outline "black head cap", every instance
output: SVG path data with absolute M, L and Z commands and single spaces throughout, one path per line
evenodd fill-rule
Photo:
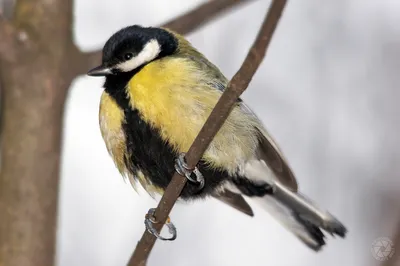
M 133 25 L 124 28 L 113 34 L 108 40 L 104 46 L 102 60 L 102 65 L 89 71 L 88 75 L 97 76 L 101 76 L 120 73 L 118 72 L 129 72 L 142 65 L 158 58 L 173 54 L 177 50 L 178 42 L 173 34 L 161 28 L 144 27 L 137 25 Z

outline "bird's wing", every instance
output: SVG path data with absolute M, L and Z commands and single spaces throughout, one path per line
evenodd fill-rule
M 257 152 L 258 159 L 265 161 L 265 162 L 273 172 L 278 180 L 284 185 L 293 191 L 298 191 L 298 185 L 295 177 L 278 145 L 267 131 L 264 127 L 263 129 L 261 122 L 260 121 L 259 136 L 259 146 Z M 253 116 L 258 118 L 254 112 L 243 102 L 241 102 L 241 107 L 243 111 L 249 113 Z
M 213 195 L 213 197 L 234 208 L 237 210 L 242 212 L 250 216 L 254 216 L 253 210 L 243 197 L 239 194 L 232 192 L 228 190 L 226 190 Z
M 290 189 L 295 192 L 298 190 L 298 185 L 296 179 L 289 166 L 286 160 L 280 151 L 273 139 L 269 136 L 267 132 L 262 132 L 260 129 L 259 140 L 259 145 L 257 153 L 258 158 L 264 161 L 273 172 L 278 180 L 284 185 Z
M 261 122 L 259 122 L 260 126 L 259 130 L 260 132 L 259 136 L 260 144 L 258 150 L 259 159 L 264 160 L 265 162 L 273 171 L 277 179 L 284 185 L 293 191 L 297 191 L 298 187 L 296 179 L 277 144 L 263 127 Z M 228 81 L 215 65 L 214 65 L 202 57 L 191 58 L 199 64 L 200 69 L 207 70 L 211 69 L 213 71 L 205 71 L 206 74 L 210 75 L 208 80 L 213 81 L 207 84 L 222 92 L 227 88 Z M 261 121 L 256 115 L 239 97 L 238 102 L 242 111 L 247 113 Z

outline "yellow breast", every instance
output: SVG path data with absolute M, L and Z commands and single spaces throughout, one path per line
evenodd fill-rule
M 148 64 L 130 80 L 127 89 L 131 103 L 142 115 L 144 120 L 159 130 L 163 139 L 168 140 L 175 150 L 179 152 L 186 152 L 199 132 L 221 95 L 220 91 L 210 85 L 210 77 L 189 60 L 181 58 L 164 58 Z M 235 172 L 238 166 L 254 155 L 257 144 L 256 134 L 251 134 L 258 122 L 254 117 L 248 115 L 236 107 L 231 114 L 207 150 L 203 158 L 213 167 L 223 167 L 230 172 Z
M 99 116 L 99 123 L 102 136 L 108 151 L 121 175 L 127 178 L 130 182 L 133 188 L 137 189 L 136 183 L 139 182 L 143 187 L 152 197 L 154 193 L 161 193 L 160 189 L 151 185 L 147 177 L 144 176 L 143 172 L 139 169 L 135 172 L 130 172 L 131 167 L 125 163 L 131 164 L 130 155 L 127 151 L 126 142 L 126 137 L 122 127 L 125 121 L 124 113 L 113 98 L 106 92 L 103 92 L 100 103 Z
M 126 168 L 124 162 L 124 158 L 126 149 L 125 144 L 125 136 L 122 128 L 122 124 L 124 120 L 124 115 L 123 111 L 111 97 L 107 92 L 103 92 L 100 103 L 99 116 L 99 121 L 101 133 L 106 146 L 109 153 L 113 159 L 119 171 L 124 174 L 126 173 Z

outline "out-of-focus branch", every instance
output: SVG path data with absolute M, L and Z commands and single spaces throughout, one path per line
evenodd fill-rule
M 248 3 L 252 0 L 213 0 L 205 3 L 199 6 L 195 9 L 188 12 L 174 19 L 163 24 L 162 27 L 168 28 L 177 32 L 183 35 L 187 34 L 200 27 L 224 12 L 228 11 L 231 8 L 236 7 L 240 4 Z
M 207 2 L 188 12 L 160 26 L 165 27 L 184 35 L 189 33 L 203 25 L 218 16 L 232 8 L 253 1 L 251 0 L 213 0 Z M 101 62 L 101 51 L 86 52 L 82 52 L 77 48 L 75 48 L 75 53 L 73 57 L 75 61 L 71 67 L 71 68 L 76 70 L 76 75 L 86 73 L 91 68 L 97 65 Z
M 238 98 L 247 88 L 253 76 L 264 58 L 266 51 L 281 15 L 286 4 L 286 0 L 274 0 L 269 9 L 255 41 L 242 65 L 230 82 L 227 88 L 222 95 L 186 155 L 186 163 L 192 168 L 196 165 L 203 155 L 212 140 L 225 121 Z M 159 233 L 168 216 L 186 183 L 187 179 L 175 172 L 162 198 L 159 203 L 154 215 L 157 223 L 153 224 Z M 149 255 L 155 243 L 156 238 L 146 230 L 137 245 L 128 265 L 142 266 L 146 264 Z

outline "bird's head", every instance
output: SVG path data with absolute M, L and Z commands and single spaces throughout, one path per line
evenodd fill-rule
M 172 54 L 177 50 L 178 42 L 174 34 L 161 28 L 143 27 L 138 25 L 134 25 L 121 29 L 110 37 L 104 46 L 102 53 L 102 63 L 101 65 L 90 70 L 87 74 L 90 76 L 100 76 L 117 75 L 120 73 L 130 72 L 158 58 Z

